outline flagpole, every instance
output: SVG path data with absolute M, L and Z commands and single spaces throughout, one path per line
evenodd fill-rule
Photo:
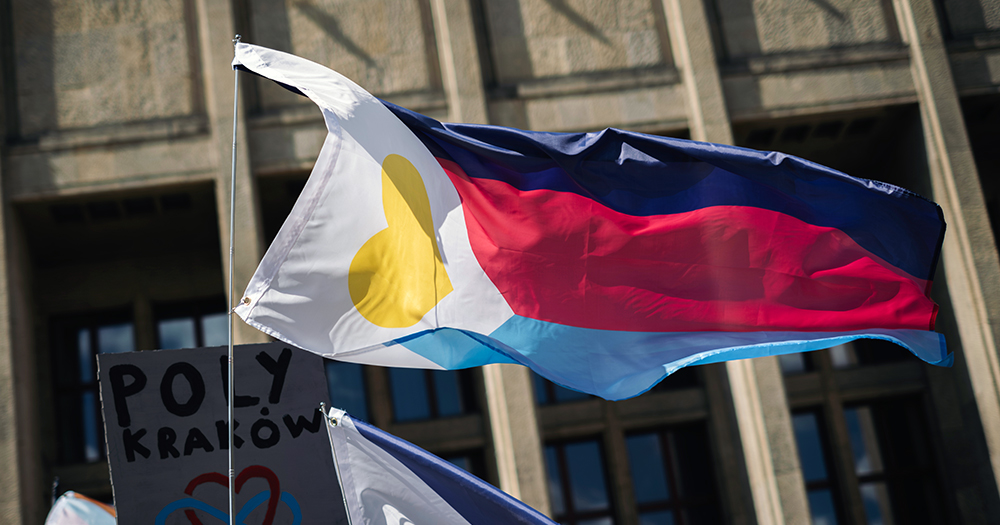
M 233 302 L 234 284 L 233 286 L 235 207 L 236 155 L 237 151 L 237 119 L 239 88 L 239 70 L 234 67 L 234 94 L 231 173 L 230 190 L 229 250 L 229 281 L 228 308 L 229 314 L 228 353 L 228 393 L 227 397 L 228 413 L 228 428 L 229 502 L 229 525 L 235 525 L 235 486 L 234 445 L 234 420 L 233 413 L 235 392 L 234 383 L 234 364 L 233 321 L 234 307 Z M 235 57 L 235 47 L 240 41 L 242 35 L 236 34 L 233 40 Z

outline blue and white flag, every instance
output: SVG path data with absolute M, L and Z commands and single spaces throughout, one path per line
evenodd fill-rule
M 351 417 L 341 410 L 331 408 L 327 421 L 336 462 L 339 466 L 344 497 L 352 523 L 380 525 L 483 525 L 536 524 L 555 525 L 550 519 L 516 499 L 450 463 L 407 442 Z

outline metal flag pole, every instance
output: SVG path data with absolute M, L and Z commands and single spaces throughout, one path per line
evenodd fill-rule
M 229 525 L 235 525 L 235 486 L 234 445 L 234 418 L 233 414 L 234 402 L 234 356 L 233 333 L 234 295 L 233 274 L 235 211 L 235 196 L 237 137 L 237 119 L 239 88 L 239 70 L 234 67 L 234 88 L 232 162 L 230 189 L 229 252 L 229 275 L 228 314 L 229 318 L 228 345 L 228 393 L 227 397 L 228 411 L 228 449 L 229 481 L 228 485 L 229 493 Z M 236 34 L 233 40 L 235 57 L 235 46 L 240 43 L 241 35 Z

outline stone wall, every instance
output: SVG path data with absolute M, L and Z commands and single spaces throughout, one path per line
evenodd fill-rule
M 427 0 L 249 0 L 252 33 L 247 41 L 310 58 L 343 74 L 376 95 L 383 95 L 440 90 L 441 83 Z M 287 105 L 311 103 L 268 82 L 259 82 L 261 109 L 265 110 Z
M 187 22 L 190 9 L 185 0 L 142 0 L 115 2 L 99 0 L 75 1 L 14 0 L 12 4 L 18 105 L 21 135 L 30 137 L 53 131 L 164 118 L 191 114 L 198 109 L 195 79 L 198 68 L 192 63 L 190 26 Z
M 830 48 L 838 48 L 899 41 L 891 2 L 880 0 L 714 0 L 720 24 L 720 30 L 726 56 L 731 59 L 757 55 L 809 51 Z
M 661 3 L 655 0 L 623 0 L 615 3 L 602 0 L 485 0 L 483 4 L 490 43 L 490 51 L 496 81 L 502 83 L 526 79 L 569 75 L 589 72 L 652 67 L 671 63 Z

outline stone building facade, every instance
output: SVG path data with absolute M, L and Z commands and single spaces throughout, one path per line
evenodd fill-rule
M 900 350 L 862 343 L 799 355 L 685 369 L 638 398 L 613 404 L 557 388 L 517 366 L 496 365 L 460 373 L 407 372 L 329 364 L 333 402 L 470 470 L 565 524 L 700 523 L 1000 523 L 1000 270 L 996 233 L 1000 226 L 1000 2 L 990 0 L 0 0 L 0 203 L 0 523 L 42 523 L 53 483 L 99 498 L 111 498 L 91 365 L 95 353 L 214 343 L 227 288 L 228 214 L 233 99 L 232 36 L 328 64 L 384 99 L 439 119 L 553 131 L 585 131 L 612 127 L 790 153 L 860 176 L 895 183 L 933 199 L 942 206 L 949 228 L 933 293 L 941 308 L 938 326 L 956 355 L 954 368 L 931 368 Z M 298 193 L 326 133 L 313 104 L 262 80 L 243 76 L 237 132 L 236 288 L 247 281 Z M 245 326 L 237 330 L 237 342 L 263 341 L 263 335 Z

